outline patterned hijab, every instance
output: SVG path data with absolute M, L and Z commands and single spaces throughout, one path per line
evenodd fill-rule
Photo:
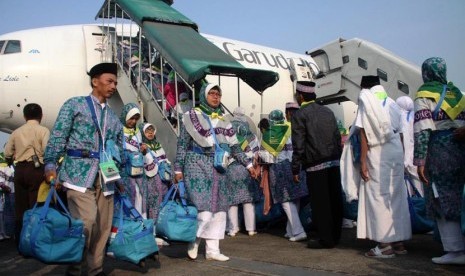
M 240 145 L 242 146 L 244 142 L 251 138 L 253 138 L 253 134 L 250 129 L 248 123 L 240 120 L 232 120 L 231 123 L 236 132 L 236 135 Z
M 436 103 L 439 103 L 441 98 L 442 93 L 445 88 L 446 94 L 440 107 L 453 121 L 465 108 L 465 99 L 460 90 L 451 82 L 447 82 L 446 70 L 447 71 L 445 60 L 439 57 L 433 57 L 426 60 L 422 65 L 422 76 L 425 83 L 419 88 L 416 97 L 419 98 L 430 98 L 434 99 Z
M 218 89 L 220 93 L 222 93 L 221 89 L 218 85 L 209 83 L 205 83 L 202 87 L 200 91 L 199 96 L 200 103 L 199 108 L 206 114 L 210 116 L 214 113 L 215 113 L 221 116 L 223 113 L 221 106 L 221 103 L 218 107 L 214 108 L 209 105 L 208 104 L 207 99 L 207 95 L 209 91 L 213 88 L 217 88 Z
M 139 129 L 143 130 L 142 131 L 142 142 L 146 144 L 152 151 L 156 151 L 160 149 L 161 148 L 161 144 L 157 141 L 156 136 L 151 140 L 149 140 L 145 134 L 145 130 L 149 127 L 151 126 L 154 127 L 156 134 L 156 127 L 149 123 L 142 123 L 140 124 L 139 125 Z
M 447 69 L 446 65 L 445 60 L 439 57 L 433 57 L 424 61 L 422 65 L 422 76 L 424 83 L 435 81 L 439 82 L 443 84 L 447 84 Z
M 124 133 L 129 135 L 129 140 L 135 135 L 139 132 L 139 127 L 138 129 L 137 124 L 134 129 L 130 129 L 126 127 L 126 121 L 130 119 L 133 115 L 140 114 L 140 111 L 138 107 L 135 103 L 127 103 L 123 108 L 122 112 L 120 116 L 120 120 L 124 127 Z

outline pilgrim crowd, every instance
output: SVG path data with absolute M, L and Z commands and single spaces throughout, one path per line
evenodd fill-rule
M 291 242 L 307 241 L 309 249 L 328 249 L 337 247 L 340 241 L 345 205 L 358 199 L 357 238 L 371 240 L 376 244 L 363 255 L 372 258 L 388 258 L 409 254 L 406 242 L 412 238 L 411 216 L 408 199 L 414 190 L 425 198 L 428 217 L 435 222 L 445 254 L 432 259 L 432 263 L 465 265 L 465 239 L 461 227 L 465 173 L 465 99 L 460 90 L 447 80 L 445 61 L 440 58 L 429 58 L 422 65 L 423 83 L 413 100 L 406 95 L 395 100 L 389 97 L 378 76 L 364 76 L 361 80 L 357 114 L 347 137 L 343 137 L 333 112 L 316 101 L 318 92 L 313 82 L 296 82 L 296 102 L 287 103 L 282 110 L 273 110 L 255 126 L 242 107 L 237 107 L 232 114 L 226 114 L 221 104 L 222 89 L 219 85 L 203 82 L 200 87 L 195 107 L 187 94 L 181 93 L 180 106 L 175 109 L 179 113 L 177 150 L 174 160 L 169 160 L 157 137 L 157 126 L 143 120 L 141 111 L 136 103 L 125 104 L 119 117 L 106 102 L 117 90 L 117 65 L 112 63 L 97 64 L 89 72 L 92 91 L 88 96 L 74 97 L 65 102 L 51 131 L 40 125 L 42 111 L 38 105 L 24 106 L 26 124 L 13 132 L 1 156 L 0 175 L 1 200 L 0 211 L 0 239 L 20 236 L 24 211 L 33 207 L 41 182 L 53 183 L 64 193 L 71 216 L 83 220 L 86 239 L 82 263 L 69 265 L 67 275 L 81 275 L 85 264 L 88 275 L 104 275 L 103 263 L 112 223 L 115 193 L 126 194 L 138 212 L 156 223 L 164 196 L 172 184 L 184 182 L 187 201 L 198 209 L 196 239 L 188 244 L 187 254 L 190 259 L 198 258 L 200 240 L 205 240 L 206 260 L 228 261 L 229 257 L 220 250 L 220 242 L 227 235 L 232 238 L 242 230 L 251 237 L 257 235 L 257 217 L 268 215 L 278 206 L 288 220 L 282 235 Z M 316 231 L 316 238 L 308 238 L 304 223 L 298 215 L 308 201 L 311 208 L 312 229 Z M 102 178 L 100 168 L 103 162 L 118 166 L 122 177 L 117 182 Z M 137 159 L 139 154 L 143 160 L 143 167 L 123 168 L 129 164 L 126 159 Z M 214 158 L 220 148 L 225 162 L 219 166 Z M 169 241 L 156 236 L 158 246 L 169 246 Z M 246 228 L 241 229 L 241 217 Z

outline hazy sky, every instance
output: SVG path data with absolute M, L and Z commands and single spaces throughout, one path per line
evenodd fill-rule
M 428 57 L 439 56 L 446 60 L 448 68 L 448 78 L 465 92 L 465 0 L 392 0 L 388 1 L 372 0 L 300 0 L 284 1 L 262 0 L 175 0 L 173 7 L 198 24 L 200 32 L 211 34 L 301 53 L 324 45 L 339 38 L 349 39 L 357 37 L 377 44 L 418 66 Z M 103 0 L 16 0 L 12 1 L 0 0 L 0 34 L 19 30 L 49 26 L 85 23 L 95 23 L 95 15 L 104 2 Z M 3 145 L 4 135 L 0 135 L 0 145 Z

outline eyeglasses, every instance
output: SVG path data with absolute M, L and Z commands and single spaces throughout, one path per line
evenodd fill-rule
M 219 92 L 211 91 L 207 93 L 209 94 L 207 95 L 212 96 L 220 97 L 223 95 Z

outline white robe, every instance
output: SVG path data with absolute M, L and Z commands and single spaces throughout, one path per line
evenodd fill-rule
M 423 185 L 419 178 L 417 171 L 417 166 L 413 165 L 414 145 L 414 138 L 413 125 L 414 117 L 413 110 L 410 112 L 402 109 L 403 138 L 404 154 L 404 165 L 406 173 L 407 173 L 411 183 L 406 183 L 409 191 L 409 195 L 414 195 L 414 188 L 409 184 L 412 184 L 422 197 L 424 194 L 423 189 Z
M 361 93 L 359 104 L 359 109 L 355 123 L 356 127 L 363 128 L 367 133 L 369 148 L 367 155 L 367 164 L 370 178 L 368 182 L 361 181 L 359 188 L 359 199 L 357 229 L 357 238 L 374 240 L 378 242 L 387 243 L 406 240 L 410 239 L 412 235 L 410 217 L 407 199 L 407 191 L 404 181 L 403 150 L 399 134 L 401 130 L 400 110 L 395 102 L 388 97 L 384 104 L 366 90 Z M 390 128 L 386 128 L 386 122 L 390 124 Z M 375 86 L 374 88 L 379 91 L 379 87 Z

